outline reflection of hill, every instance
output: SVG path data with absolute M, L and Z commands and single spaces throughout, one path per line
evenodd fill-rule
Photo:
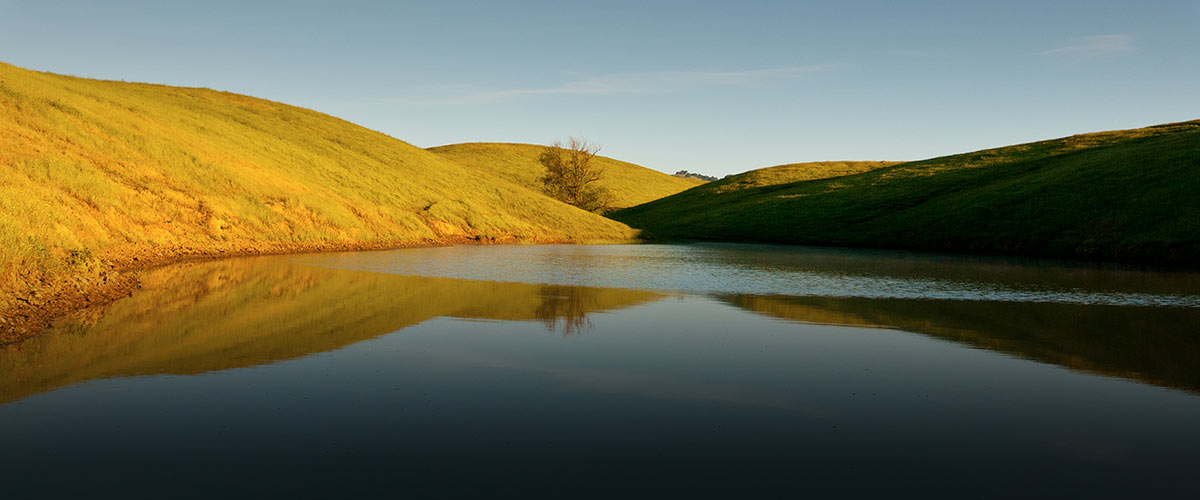
M 778 318 L 813 323 L 901 329 L 1085 371 L 1196 391 L 1200 391 L 1200 320 L 1200 310 L 1183 308 L 1125 307 L 1043 303 L 771 296 L 729 295 L 720 298 L 741 308 Z
M 552 329 L 562 321 L 564 335 L 575 331 L 571 325 L 586 324 L 585 314 L 657 300 L 659 294 L 645 291 L 551 286 L 388 275 L 294 265 L 281 258 L 231 260 L 176 266 L 148 272 L 143 277 L 144 288 L 133 296 L 64 322 L 47 334 L 0 349 L 0 403 L 92 378 L 163 373 L 190 374 L 268 363 L 330 350 L 442 316 L 505 320 L 540 320 Z

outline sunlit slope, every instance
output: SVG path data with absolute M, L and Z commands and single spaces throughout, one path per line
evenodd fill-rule
M 503 178 L 534 190 L 541 190 L 540 178 L 545 169 L 537 160 L 545 147 L 536 145 L 499 143 L 465 143 L 431 148 L 429 150 L 455 162 Z M 615 207 L 622 208 L 632 206 L 674 194 L 703 183 L 702 180 L 680 178 L 634 164 L 599 156 L 593 160 L 605 169 L 605 178 L 599 183 L 611 190 L 615 197 Z
M 825 179 L 856 174 L 898 164 L 901 162 L 874 161 L 833 161 L 829 162 L 813 162 L 782 165 L 757 169 L 716 181 L 693 190 L 693 195 L 724 193 L 759 187 L 786 184 L 801 181 Z
M 404 276 L 296 265 L 278 257 L 223 260 L 172 266 L 145 272 L 142 289 L 132 296 L 60 323 L 54 330 L 0 350 L 0 403 L 76 382 L 107 377 L 161 374 L 191 374 L 271 363 L 336 349 L 439 317 L 540 321 L 554 335 L 586 334 L 587 315 L 662 299 L 662 294 L 646 291 L 511 283 Z
M 780 242 L 1040 255 L 1164 262 L 1187 264 L 1200 256 L 1200 157 L 1200 122 L 1195 121 L 1132 130 L 1096 133 L 896 165 L 847 176 L 719 191 L 720 182 L 618 212 L 613 217 L 658 237 Z
M 490 174 L 463 166 L 383 134 L 317 112 L 255 98 L 203 89 L 85 79 L 30 71 L 0 63 L 0 268 L 59 265 L 72 250 L 94 255 L 158 253 L 181 247 L 203 252 L 213 248 L 243 248 L 273 242 L 435 241 L 450 238 L 576 241 L 622 239 L 634 234 L 622 224 L 570 207 Z

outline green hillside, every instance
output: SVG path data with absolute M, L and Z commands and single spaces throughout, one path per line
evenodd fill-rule
M 463 166 L 383 134 L 313 111 L 250 97 L 205 89 L 95 80 L 35 72 L 0 63 L 0 223 L 0 289 L 21 272 L 66 272 L 95 259 L 157 258 L 163 255 L 269 251 L 298 248 L 353 247 L 358 244 L 399 244 L 469 240 L 532 241 L 625 240 L 635 235 L 627 226 L 569 206 L 485 172 Z
M 888 166 L 851 175 L 778 184 L 741 184 L 735 177 L 617 212 L 612 217 L 660 238 L 775 242 L 1071 257 L 1194 265 L 1200 250 L 1200 120 L 1138 129 L 1089 134 Z
M 542 185 L 540 179 L 545 169 L 538 161 L 539 156 L 546 147 L 526 144 L 486 143 L 465 143 L 431 148 L 429 150 L 453 161 L 500 177 L 540 192 Z M 605 169 L 606 177 L 599 183 L 609 189 L 615 197 L 614 205 L 618 208 L 628 207 L 671 195 L 703 183 L 701 180 L 679 178 L 651 169 L 601 156 L 597 156 L 594 161 L 598 163 Z

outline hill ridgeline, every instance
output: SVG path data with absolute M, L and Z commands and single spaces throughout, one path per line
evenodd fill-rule
M 822 163 L 752 171 L 618 212 L 613 217 L 658 238 L 772 242 L 1076 258 L 1196 266 L 1200 256 L 1200 120 L 1129 130 L 1095 133 L 893 165 L 861 165 L 865 171 L 832 171 Z

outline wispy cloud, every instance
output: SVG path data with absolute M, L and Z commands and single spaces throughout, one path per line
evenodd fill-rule
M 1130 53 L 1137 51 L 1134 37 L 1127 34 L 1105 34 L 1074 39 L 1070 44 L 1061 47 L 1040 52 L 1043 55 L 1066 55 L 1090 57 Z
M 469 105 L 530 96 L 579 95 L 603 96 L 664 93 L 676 92 L 694 88 L 718 86 L 731 87 L 750 87 L 763 86 L 782 81 L 803 79 L 818 73 L 828 72 L 844 67 L 839 64 L 772 68 L 741 71 L 670 71 L 614 74 L 594 77 L 583 77 L 553 86 L 506 89 L 482 89 L 475 87 L 459 85 L 425 89 L 426 98 L 410 97 L 398 99 L 385 99 L 386 103 L 409 105 Z

